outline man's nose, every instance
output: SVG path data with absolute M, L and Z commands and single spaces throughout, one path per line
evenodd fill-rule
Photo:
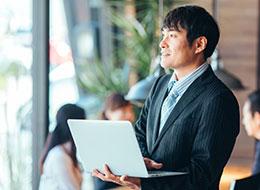
M 165 38 L 163 39 L 162 39 L 159 45 L 161 49 L 163 49 L 168 47 L 168 43 L 166 42 L 166 38 Z

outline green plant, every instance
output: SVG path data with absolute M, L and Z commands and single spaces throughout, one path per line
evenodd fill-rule
M 78 83 L 82 89 L 89 93 L 97 95 L 99 97 L 103 98 L 110 92 L 115 91 L 125 93 L 129 90 L 129 83 L 133 84 L 133 83 L 146 77 L 151 73 L 151 64 L 159 54 L 159 47 L 160 33 L 159 18 L 159 7 L 158 0 L 142 0 L 138 1 L 128 0 L 107 0 L 106 2 L 110 11 L 108 11 L 109 15 L 107 15 L 111 21 L 112 27 L 117 28 L 113 39 L 114 45 L 112 59 L 107 61 L 105 64 L 98 60 L 93 61 L 78 63 L 77 70 L 79 70 L 78 76 Z M 166 13 L 173 5 L 184 1 L 178 0 L 174 1 L 170 0 L 164 0 L 164 12 Z M 135 13 L 129 14 L 125 9 L 129 6 L 135 9 Z M 130 75 L 135 77 L 133 81 L 129 82 Z
M 160 29 L 159 22 L 160 18 L 159 17 L 159 7 L 158 0 L 127 1 L 117 0 L 109 0 L 107 1 L 111 8 L 110 15 L 111 20 L 114 25 L 119 28 L 121 32 L 115 34 L 115 39 L 120 43 L 120 48 L 115 49 L 118 51 L 117 56 L 119 62 L 124 62 L 122 61 L 127 60 L 131 67 L 131 71 L 137 74 L 137 80 L 145 78 L 150 72 L 150 65 L 153 60 L 158 56 L 159 52 Z M 164 12 L 167 12 L 177 1 L 164 0 Z M 136 15 L 128 16 L 124 10 L 126 6 L 131 6 L 135 8 Z
M 85 89 L 90 93 L 95 95 L 102 99 L 104 99 L 109 93 L 113 92 L 117 92 L 126 93 L 128 90 L 128 76 L 129 70 L 127 64 L 122 67 L 116 67 L 112 64 L 105 64 L 97 60 L 94 64 L 89 63 L 85 63 L 79 64 L 78 69 L 82 71 L 82 70 L 85 72 L 81 72 L 77 75 L 77 79 L 79 86 L 80 84 L 81 89 Z

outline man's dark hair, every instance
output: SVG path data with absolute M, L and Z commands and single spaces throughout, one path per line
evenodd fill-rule
M 185 29 L 187 32 L 187 39 L 190 46 L 192 45 L 193 41 L 197 38 L 201 36 L 205 36 L 207 39 L 207 45 L 204 51 L 204 56 L 205 60 L 212 55 L 213 52 L 219 40 L 220 32 L 217 24 L 213 17 L 203 8 L 198 6 L 193 6 L 189 5 L 187 6 L 183 6 L 170 11 L 166 16 L 164 20 L 162 29 L 173 29 L 177 31 L 180 31 L 180 29 Z
M 257 90 L 249 94 L 248 98 L 250 105 L 250 111 L 252 115 L 256 112 L 259 112 L 260 114 L 260 89 Z

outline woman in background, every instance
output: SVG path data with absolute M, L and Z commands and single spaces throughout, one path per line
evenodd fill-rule
M 103 111 L 102 111 L 101 115 L 101 119 L 104 120 L 127 120 L 133 123 L 135 120 L 135 115 L 133 111 L 133 108 L 130 102 L 126 100 L 122 94 L 118 93 L 114 93 L 112 94 L 106 98 Z M 105 182 L 97 178 L 94 178 L 94 184 L 95 190 L 101 190 L 110 189 L 118 187 L 119 186 L 114 183 Z
M 243 123 L 245 127 L 247 134 L 252 137 L 255 138 L 255 154 L 253 166 L 252 170 L 252 174 L 255 174 L 260 173 L 260 89 L 249 94 L 248 98 L 245 103 L 243 109 Z
M 104 108 L 101 114 L 101 119 L 104 120 L 127 120 L 131 122 L 134 122 L 135 118 L 135 114 L 134 114 L 132 105 L 129 101 L 125 99 L 123 95 L 119 93 L 112 93 L 111 95 L 107 97 L 105 101 Z
M 42 190 L 56 190 L 60 189 L 65 190 L 80 190 L 82 181 L 82 175 L 76 155 L 76 148 L 69 129 L 67 122 L 68 119 L 85 119 L 85 111 L 77 105 L 73 104 L 66 104 L 59 109 L 56 116 L 56 120 L 57 124 L 55 130 L 49 135 L 47 144 L 46 142 L 46 150 L 44 153 L 40 162 L 40 167 L 42 172 L 39 189 Z

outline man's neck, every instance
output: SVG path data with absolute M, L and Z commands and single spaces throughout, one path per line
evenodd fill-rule
M 198 68 L 204 63 L 206 62 L 203 60 L 201 60 L 190 64 L 188 64 L 185 66 L 177 68 L 174 68 L 174 73 L 177 80 L 179 80 L 188 75 L 194 71 Z

